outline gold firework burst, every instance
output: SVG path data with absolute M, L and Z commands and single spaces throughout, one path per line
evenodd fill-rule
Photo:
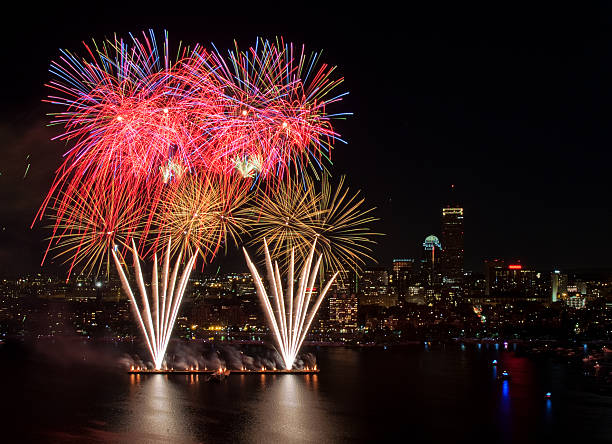
M 174 253 L 183 252 L 185 258 L 197 253 L 206 259 L 215 255 L 221 246 L 231 240 L 237 243 L 245 229 L 246 220 L 243 209 L 249 199 L 248 182 L 235 180 L 224 175 L 200 175 L 187 176 L 175 185 L 168 188 L 157 209 L 153 222 L 158 228 L 155 242 L 164 245 L 171 239 Z
M 324 268 L 326 272 L 338 272 L 342 275 L 351 270 L 358 271 L 367 259 L 373 260 L 370 255 L 370 246 L 376 242 L 371 238 L 379 234 L 371 231 L 368 225 L 378 219 L 370 215 L 375 208 L 363 209 L 364 199 L 359 195 L 359 191 L 351 193 L 342 176 L 335 190 L 331 185 L 327 174 L 324 174 L 319 188 L 312 179 L 306 177 L 301 181 L 295 178 L 282 183 L 277 187 L 257 194 L 251 215 L 253 238 L 252 243 L 261 245 L 264 238 L 268 241 L 271 255 L 288 258 L 287 252 L 295 247 L 297 257 L 306 257 L 306 253 L 313 241 L 317 239 L 317 254 L 323 254 Z
M 111 262 L 111 249 L 115 250 L 119 256 L 121 251 L 125 249 L 130 238 L 139 238 L 139 232 L 143 225 L 142 201 L 129 185 L 110 184 L 102 189 L 86 189 L 78 193 L 62 196 L 61 201 L 66 205 L 58 205 L 58 199 L 49 216 L 57 222 L 52 226 L 53 232 L 50 238 L 48 251 L 56 251 L 54 258 L 61 258 L 66 263 L 70 263 L 69 277 L 75 267 L 82 273 L 99 275 L 104 265 L 107 277 L 109 275 Z

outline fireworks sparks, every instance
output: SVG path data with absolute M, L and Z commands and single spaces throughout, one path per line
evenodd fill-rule
M 288 252 L 295 249 L 300 257 L 305 257 L 307 250 L 315 239 L 317 243 L 317 252 L 323 254 L 325 270 L 331 272 L 338 271 L 342 274 L 350 270 L 359 270 L 365 259 L 369 258 L 369 245 L 374 243 L 373 237 L 378 234 L 371 232 L 368 225 L 377 219 L 370 215 L 373 209 L 362 209 L 364 199 L 359 197 L 359 192 L 351 194 L 342 177 L 334 191 L 329 181 L 328 175 L 323 175 L 320 192 L 313 180 L 306 178 L 304 183 L 295 180 L 283 182 L 273 193 L 261 193 L 256 197 L 252 224 L 254 237 L 253 242 L 259 243 L 266 238 L 273 256 L 285 257 L 284 264 L 289 260 Z
M 276 304 L 274 308 L 271 303 L 262 280 L 245 249 L 244 252 L 248 267 L 254 279 L 257 293 L 271 329 L 273 333 L 286 370 L 291 370 L 301 346 L 313 320 L 327 292 L 337 276 L 337 271 L 327 283 L 317 298 L 313 302 L 313 288 L 323 256 L 320 256 L 313 268 L 312 263 L 315 251 L 316 241 L 312 243 L 310 252 L 304 261 L 303 269 L 299 279 L 298 288 L 294 295 L 294 280 L 295 250 L 292 249 L 288 266 L 287 291 L 283 292 L 279 267 L 276 260 L 273 267 L 267 244 L 264 239 L 265 261 L 272 298 Z
M 219 132 L 223 149 L 211 157 L 214 167 L 227 172 L 235 166 L 227 159 L 260 159 L 259 174 L 263 177 L 283 177 L 292 166 L 300 173 L 312 160 L 320 170 L 322 158 L 329 159 L 334 140 L 341 140 L 330 123 L 331 118 L 342 118 L 345 114 L 328 114 L 325 107 L 340 100 L 345 94 L 332 95 L 342 82 L 343 78 L 333 79 L 335 68 L 319 62 L 319 53 L 307 54 L 304 47 L 296 48 L 280 39 L 274 42 L 261 39 L 255 46 L 242 51 L 237 47 L 230 53 L 227 61 L 218 53 L 213 53 L 212 61 L 216 66 L 215 72 L 224 87 L 226 116 L 231 123 Z
M 132 291 L 120 260 L 114 249 L 112 249 L 112 255 L 121 279 L 122 285 L 131 302 L 140 327 L 143 333 L 156 370 L 161 369 L 165 354 L 187 284 L 191 270 L 197 257 L 193 254 L 185 266 L 177 285 L 177 278 L 182 255 L 179 254 L 171 275 L 170 270 L 171 241 L 169 241 L 164 258 L 161 295 L 159 287 L 157 254 L 154 255 L 151 289 L 151 302 L 146 289 L 135 243 L 132 243 L 133 247 L 134 268 L 138 287 L 142 300 L 140 308 Z
M 66 50 L 51 64 L 48 102 L 61 108 L 52 118 L 51 125 L 61 126 L 64 131 L 55 138 L 69 146 L 36 219 L 49 215 L 54 221 L 48 247 L 70 263 L 69 276 L 75 266 L 96 274 L 113 261 L 132 304 L 156 367 L 160 367 L 189 274 L 199 256 L 209 262 L 228 241 L 238 242 L 257 213 L 255 228 L 258 238 L 269 233 L 274 251 L 291 251 L 290 272 L 293 276 L 294 254 L 306 259 L 308 246 L 318 239 L 317 250 L 331 257 L 318 260 L 336 270 L 341 260 L 352 266 L 364 251 L 370 235 L 362 226 L 371 220 L 359 207 L 362 202 L 341 193 L 316 193 L 305 170 L 324 170 L 335 141 L 341 140 L 330 122 L 347 114 L 329 114 L 327 108 L 345 95 L 335 93 L 343 79 L 334 77 L 336 68 L 319 63 L 319 57 L 280 39 L 276 41 L 261 40 L 245 51 L 230 51 L 227 57 L 198 45 L 171 56 L 167 33 L 158 45 L 153 31 L 125 40 L 115 36 L 100 43 L 85 44 L 84 58 Z M 312 319 L 306 316 L 313 286 L 304 284 L 313 274 L 309 264 L 296 300 L 302 308 L 295 310 L 294 331 L 282 320 L 280 331 L 287 342 L 282 345 L 286 363 L 292 362 Z M 143 301 L 139 307 L 127 281 L 122 258 L 125 251 L 132 251 L 138 286 Z M 153 257 L 152 300 L 147 297 L 138 254 Z M 163 288 L 161 299 L 157 274 L 157 248 L 165 249 Z M 256 209 L 246 213 L 250 190 L 259 187 L 274 198 L 269 200 L 260 190 Z M 180 258 L 188 258 L 179 285 L 175 287 Z M 300 177 L 309 185 L 299 194 L 293 177 Z M 170 257 L 177 257 L 170 284 L 168 278 Z M 279 189 L 278 200 L 271 192 Z
M 84 189 L 79 193 L 68 196 L 63 196 L 53 208 L 50 217 L 56 221 L 49 246 L 51 250 L 56 251 L 55 257 L 63 258 L 70 264 L 69 277 L 75 265 L 87 273 L 99 274 L 104 265 L 108 276 L 111 250 L 123 250 L 128 244 L 130 238 L 139 236 L 139 229 L 143 223 L 141 207 L 143 203 L 128 187 L 115 186 L 111 183 L 108 187 L 103 184 L 97 184 L 105 189 L 106 199 L 98 200 L 100 193 L 94 189 Z
M 249 199 L 248 190 L 249 183 L 222 175 L 191 175 L 175 187 L 168 188 L 161 201 L 156 217 L 159 236 L 163 244 L 168 237 L 174 239 L 174 252 L 181 251 L 190 256 L 197 253 L 205 259 L 214 257 L 222 245 L 231 240 L 237 243 L 241 235 L 246 229 L 245 225 L 247 221 L 243 213 Z
M 172 61 L 167 34 L 159 48 L 153 31 L 125 41 L 116 36 L 99 44 L 85 45 L 87 56 L 82 58 L 63 50 L 59 61 L 51 63 L 50 71 L 55 78 L 46 85 L 53 91 L 47 101 L 64 109 L 54 114 L 51 124 L 64 126 L 64 132 L 55 138 L 71 145 L 38 214 L 41 218 L 50 202 L 59 198 L 61 207 L 68 204 L 67 197 L 79 192 L 80 188 L 91 188 L 102 177 L 111 177 L 118 183 L 130 182 L 135 192 L 149 195 L 157 200 L 165 185 L 190 173 L 208 172 L 227 175 L 237 170 L 244 178 L 276 179 L 284 176 L 293 166 L 300 174 L 307 165 L 323 168 L 322 159 L 329 158 L 333 142 L 339 138 L 331 126 L 331 119 L 343 115 L 326 113 L 327 106 L 341 99 L 343 94 L 331 97 L 343 79 L 333 79 L 334 69 L 318 62 L 318 55 L 307 56 L 303 47 L 299 52 L 281 40 L 274 43 L 264 40 L 245 51 L 230 52 L 227 60 L 217 52 L 210 53 L 198 45 L 191 51 L 183 48 Z
M 244 158 L 240 158 L 240 156 L 236 156 L 232 161 L 236 170 L 241 174 L 243 178 L 253 178 L 262 171 L 262 163 L 261 156 L 256 155 L 250 157 Z

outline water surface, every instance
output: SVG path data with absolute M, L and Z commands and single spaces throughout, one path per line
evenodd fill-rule
M 565 364 L 549 358 L 534 359 L 490 346 L 433 345 L 396 349 L 319 348 L 310 350 L 317 356 L 321 372 L 317 375 L 232 375 L 224 383 L 206 383 L 202 377 L 179 375 L 126 375 L 110 362 L 117 357 L 114 351 L 74 352 L 70 357 L 59 359 L 67 352 L 49 345 L 43 351 L 11 346 L 0 348 L 0 371 L 3 400 L 1 410 L 2 430 L 14 440 L 46 442 L 185 442 L 321 443 L 334 442 L 539 442 L 546 440 L 588 442 L 612 442 L 612 398 L 586 390 L 581 375 Z M 509 381 L 498 381 L 497 372 L 507 369 L 513 378 Z M 553 393 L 550 401 L 544 397 L 547 391 Z M 500 361 L 497 367 L 490 365 L 493 359 Z

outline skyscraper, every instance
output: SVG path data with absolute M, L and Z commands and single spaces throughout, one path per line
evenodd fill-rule
M 389 275 L 388 270 L 384 267 L 379 267 L 371 266 L 365 268 L 362 274 L 359 288 L 361 295 L 360 305 L 373 305 L 388 306 L 395 305 L 391 299 L 397 299 L 394 289 L 389 287 Z
M 343 329 L 351 331 L 357 327 L 358 297 L 354 294 L 333 294 L 329 299 L 329 324 L 332 328 Z
M 559 270 L 555 270 L 551 275 L 552 302 L 557 302 L 561 295 L 568 292 L 567 291 L 568 284 L 567 279 L 567 274 L 562 274 Z
M 547 291 L 543 289 L 548 287 L 547 283 L 543 287 L 542 283 L 541 274 L 533 270 L 527 269 L 521 265 L 519 261 L 511 263 L 497 259 L 485 261 L 485 279 L 486 283 L 485 296 L 493 298 L 499 301 L 509 301 L 513 300 L 517 301 L 546 302 L 550 300 Z
M 439 266 L 440 262 L 440 252 L 442 247 L 438 238 L 434 235 L 428 235 L 423 243 L 423 253 L 421 270 L 423 277 L 423 282 L 429 285 L 435 285 L 441 282 Z
M 398 297 L 402 298 L 407 295 L 407 288 L 412 283 L 412 279 L 415 268 L 414 259 L 393 259 L 393 283 L 397 290 Z
M 463 279 L 464 263 L 464 224 L 463 219 L 464 213 L 463 208 L 455 207 L 446 207 L 442 209 L 442 225 L 441 242 L 443 249 L 441 260 L 441 271 L 444 283 L 452 285 L 460 285 Z

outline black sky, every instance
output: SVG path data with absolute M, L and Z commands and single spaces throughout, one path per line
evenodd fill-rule
M 428 7 L 397 7 L 373 1 L 367 9 L 333 7 L 323 4 L 300 3 L 295 9 L 263 3 L 249 9 L 230 2 L 214 9 L 174 4 L 175 14 L 166 6 L 158 17 L 125 10 L 101 10 L 99 4 L 67 11 L 51 9 L 33 17 L 28 9 L 4 15 L 2 47 L 0 141 L 3 156 L 0 165 L 0 274 L 36 270 L 44 249 L 45 231 L 28 229 L 61 158 L 63 144 L 49 141 L 59 130 L 44 126 L 49 108 L 41 104 L 49 63 L 61 47 L 80 51 L 80 41 L 147 29 L 169 30 L 171 42 L 214 42 L 218 48 L 228 48 L 235 38 L 244 47 L 258 36 L 273 38 L 277 36 L 324 51 L 323 61 L 338 65 L 350 95 L 339 110 L 355 112 L 354 118 L 336 125 L 349 145 L 338 145 L 334 155 L 333 174 L 347 173 L 351 186 L 361 189 L 382 220 L 375 229 L 387 233 L 374 253 L 383 264 L 395 257 L 418 257 L 422 240 L 429 234 L 440 234 L 440 208 L 454 199 L 466 208 L 466 268 L 480 271 L 483 258 L 513 258 L 540 269 L 612 267 L 611 207 L 610 203 L 612 124 L 612 9 L 594 4 L 569 6 L 519 6 L 514 3 L 492 6 L 446 6 L 437 2 Z M 449 185 L 455 184 L 457 195 L 452 199 Z M 31 166 L 25 180 L 22 176 L 29 162 Z M 148 3 L 147 13 L 157 10 Z

